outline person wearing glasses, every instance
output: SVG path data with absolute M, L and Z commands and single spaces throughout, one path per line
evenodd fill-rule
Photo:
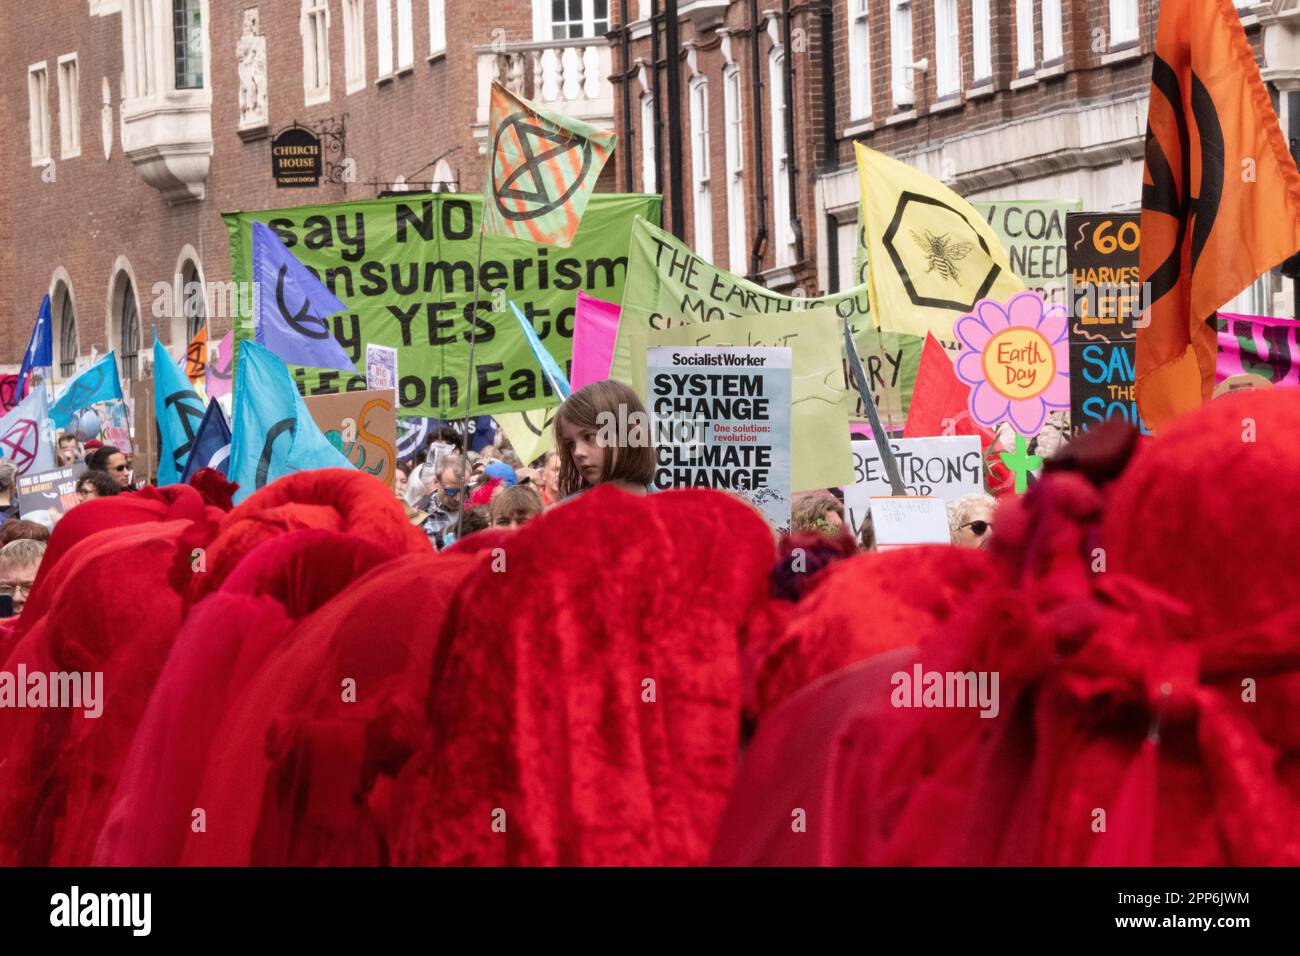
M 0 602 L 7 597 L 12 606 L 12 617 L 20 615 L 33 586 L 46 546 L 45 542 L 25 538 L 12 541 L 0 549 Z
M 439 464 L 439 469 L 428 489 L 428 494 L 417 502 L 415 508 L 430 515 L 422 526 L 436 549 L 440 550 L 445 546 L 448 532 L 454 533 L 463 499 L 463 487 L 461 481 L 462 459 L 454 454 L 443 457 Z M 421 473 L 427 477 L 428 466 Z
M 994 511 L 996 507 L 996 499 L 986 494 L 980 493 L 966 496 L 949 505 L 949 519 L 952 536 L 952 543 L 960 547 L 977 548 L 986 548 L 992 535 Z
M 108 473 L 101 471 L 87 471 L 78 478 L 75 487 L 75 493 L 78 504 L 96 498 L 111 497 L 121 493 L 124 489 Z
M 88 471 L 97 471 L 105 473 L 117 483 L 121 490 L 130 490 L 131 484 L 131 477 L 130 466 L 125 454 L 114 446 L 104 445 L 91 452 L 85 459 Z

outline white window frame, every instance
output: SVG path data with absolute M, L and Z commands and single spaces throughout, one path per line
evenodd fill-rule
M 49 84 L 47 60 L 28 65 L 29 127 L 32 166 L 43 166 L 52 161 L 50 129 L 49 100 Z
M 560 42 L 578 39 L 567 35 L 569 26 L 580 21 L 567 20 L 567 5 L 570 0 L 566 0 L 566 19 L 562 22 L 565 26 L 566 37 L 558 38 L 554 35 L 556 24 L 552 17 L 551 0 L 534 0 L 533 6 L 534 20 L 534 41 Z M 604 35 L 597 32 L 595 13 L 595 0 L 582 0 L 581 39 L 599 39 Z M 612 4 L 615 0 L 606 0 L 605 31 L 607 32 L 613 24 L 612 15 Z
M 1016 0 L 1015 15 L 1016 49 L 1016 71 L 1019 76 L 1034 72 L 1036 67 L 1036 58 L 1034 40 L 1034 0 Z
M 990 0 L 972 0 L 972 62 L 973 66 L 972 77 L 974 82 L 979 83 L 992 78 L 992 56 Z
M 769 55 L 769 80 L 771 147 L 771 172 L 773 183 L 774 261 L 776 267 L 791 266 L 795 262 L 794 235 L 792 225 L 792 213 L 788 183 L 788 162 L 784 132 L 785 112 L 783 74 L 784 49 L 775 45 Z
M 870 51 L 870 25 L 869 0 L 847 0 L 849 29 L 850 117 L 854 120 L 868 120 L 872 114 L 872 77 Z
M 1041 0 L 1041 8 L 1043 45 L 1042 62 L 1047 64 L 1064 59 L 1063 43 L 1062 0 Z
M 412 0 L 396 0 L 396 23 L 397 73 L 401 74 L 409 72 L 413 69 L 414 59 L 414 46 Z
M 915 101 L 914 72 L 911 68 L 914 61 L 912 0 L 890 0 L 891 24 L 892 95 L 895 108 L 913 108 Z
M 1138 0 L 1109 0 L 1109 16 L 1110 28 L 1109 45 L 1111 49 L 1126 44 L 1138 42 L 1139 34 Z
M 330 68 L 329 45 L 330 11 L 328 0 L 301 0 L 300 28 L 303 50 L 303 77 L 305 105 L 311 105 L 328 101 L 330 97 Z
M 394 73 L 394 26 L 392 6 L 392 0 L 376 0 L 377 64 L 377 83 L 393 78 Z
M 713 263 L 713 246 L 710 137 L 709 119 L 708 82 L 704 76 L 695 76 L 689 84 L 689 115 L 692 185 L 692 204 L 694 228 L 693 243 L 695 253 L 708 262 Z
M 58 58 L 58 72 L 60 107 L 59 114 L 60 136 L 60 155 L 62 159 L 76 158 L 81 154 L 80 133 L 79 69 L 76 52 L 63 55 Z
M 961 58 L 958 9 L 957 0 L 935 0 L 935 69 L 936 97 L 941 100 L 957 95 L 961 90 Z
M 364 88 L 366 84 L 366 58 L 364 18 L 366 0 L 342 0 L 342 7 L 344 30 L 346 93 L 351 94 Z
M 724 91 L 725 153 L 727 182 L 728 240 L 729 270 L 742 276 L 747 272 L 748 240 L 746 225 L 746 198 L 744 178 L 744 122 L 741 68 L 733 62 L 724 69 L 723 85 Z
M 655 174 L 656 159 L 654 129 L 654 98 L 652 92 L 644 92 L 640 95 L 642 188 L 645 193 L 652 194 L 657 192 L 657 184 Z
M 445 0 L 429 0 L 428 5 L 430 41 L 430 58 L 446 53 L 446 31 Z

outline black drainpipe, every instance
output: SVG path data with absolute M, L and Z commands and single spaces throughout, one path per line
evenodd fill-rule
M 784 67 L 782 79 L 785 104 L 784 135 L 788 159 L 788 188 L 790 204 L 791 224 L 796 246 L 795 261 L 802 261 L 804 257 L 803 233 L 798 211 L 797 192 L 797 167 L 794 140 L 794 111 L 792 74 L 794 52 L 792 48 L 790 7 L 789 0 L 782 0 Z
M 664 188 L 662 173 L 662 101 L 660 85 L 660 39 L 659 35 L 660 23 L 659 0 L 651 0 L 651 58 L 653 67 L 652 78 L 654 161 L 655 192 L 662 195 Z
M 632 71 L 630 61 L 630 27 L 628 21 L 628 0 L 620 0 L 621 50 L 623 124 L 622 144 L 624 156 L 625 185 L 624 192 L 633 191 L 633 175 L 634 171 L 632 141 L 631 94 Z
M 677 0 L 665 0 L 665 26 L 667 81 L 667 95 L 669 107 L 669 158 L 671 230 L 676 239 L 684 239 L 684 208 L 681 127 L 680 49 L 678 11 Z
M 753 179 L 757 187 L 756 203 L 757 207 L 758 229 L 751 248 L 750 279 L 757 279 L 768 237 L 767 216 L 767 196 L 766 192 L 763 141 L 763 105 L 761 76 L 760 31 L 757 0 L 749 0 L 749 10 L 751 25 L 751 78 L 754 124 L 755 175 Z
M 822 0 L 820 13 L 821 19 L 822 49 L 822 79 L 824 124 L 823 133 L 823 170 L 832 171 L 837 167 L 837 94 L 834 69 L 833 0 Z

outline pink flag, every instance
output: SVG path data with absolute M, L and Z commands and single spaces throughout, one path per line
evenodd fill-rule
M 216 358 L 208 361 L 206 371 L 205 390 L 208 398 L 219 398 L 230 393 L 232 385 L 233 371 L 233 331 L 227 333 L 218 343 Z
M 572 366 L 570 376 L 570 385 L 576 390 L 592 382 L 608 379 L 619 322 L 620 306 L 590 296 L 578 290 L 574 322 Z
M 1278 386 L 1300 386 L 1300 322 L 1286 319 L 1219 312 L 1217 317 L 1218 345 L 1216 385 L 1231 376 L 1249 373 L 1260 375 Z

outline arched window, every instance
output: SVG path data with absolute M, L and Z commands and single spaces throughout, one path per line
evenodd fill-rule
M 138 378 L 139 316 L 134 290 L 129 279 L 124 279 L 120 309 L 120 352 L 123 378 L 133 381 Z
M 203 284 L 196 265 L 193 261 L 187 261 L 182 268 L 182 293 L 183 313 L 186 319 L 186 337 L 184 345 L 188 345 L 205 325 L 207 321 Z
M 72 297 L 68 285 L 60 283 L 56 296 L 59 333 L 59 374 L 61 378 L 67 378 L 74 374 L 78 352 L 77 330 Z

